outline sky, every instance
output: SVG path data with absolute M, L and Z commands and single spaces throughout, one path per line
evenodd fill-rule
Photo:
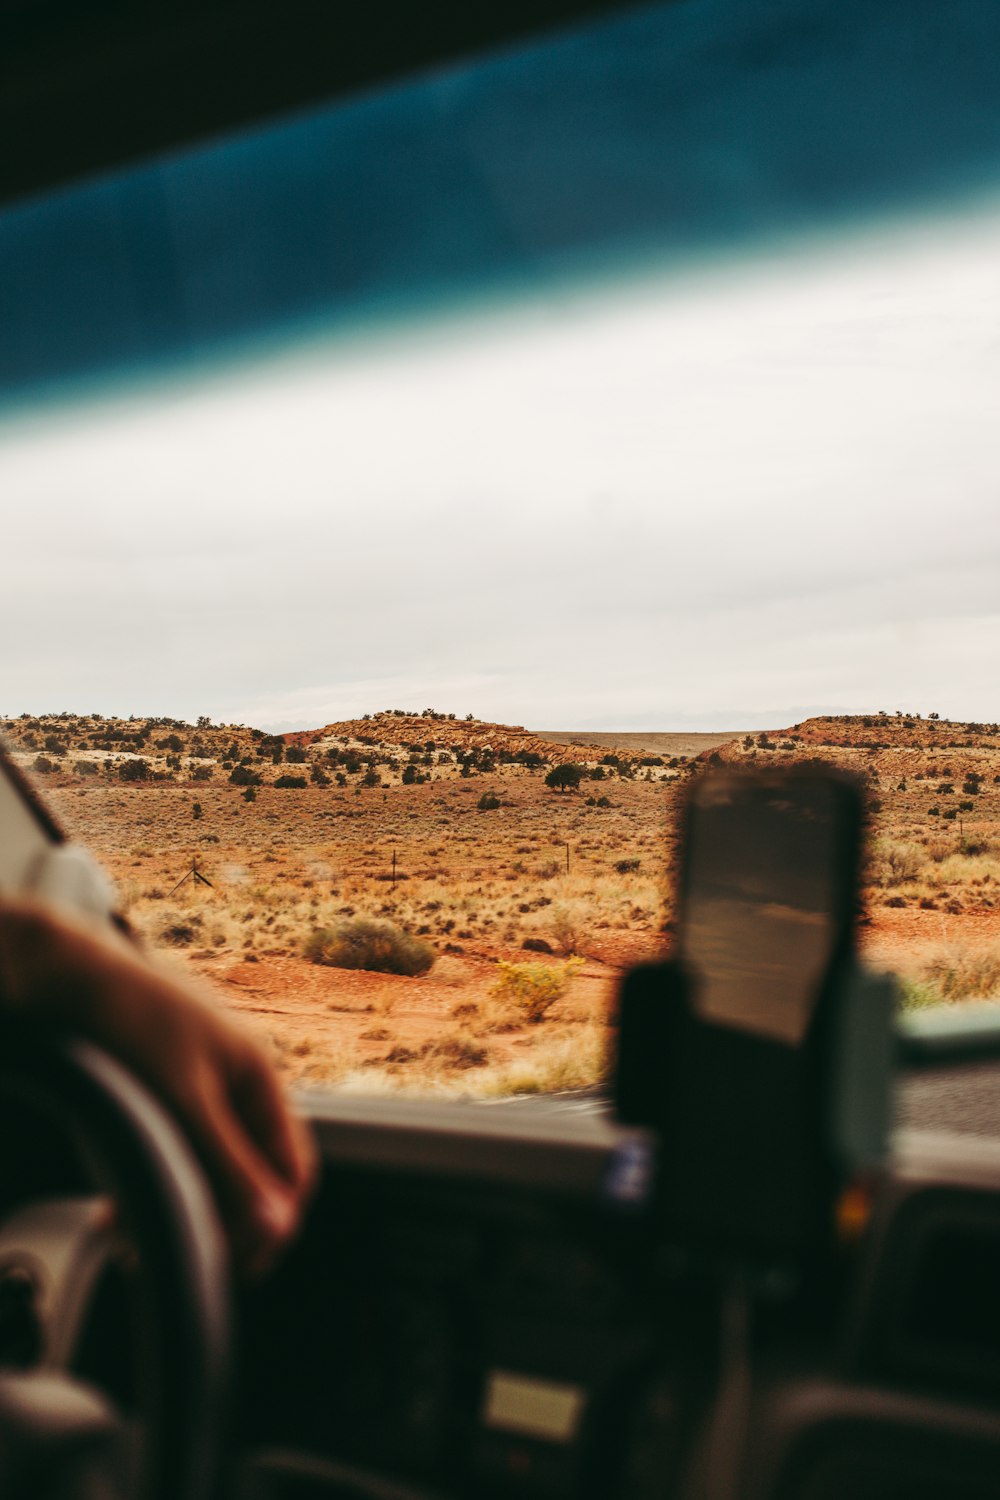
M 996 665 L 1000 643 L 1000 209 L 783 250 L 744 266 L 573 289 L 397 332 L 291 346 L 269 357 L 9 422 L 0 430 L 0 494 L 2 498 L 0 714 L 54 711 L 151 714 L 251 723 L 269 729 L 309 727 L 383 708 L 435 709 L 542 728 L 683 730 L 780 727 L 817 712 L 914 711 L 993 721 L 999 717 Z

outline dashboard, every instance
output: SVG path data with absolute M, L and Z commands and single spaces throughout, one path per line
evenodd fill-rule
M 995 1494 L 1000 1471 L 1000 1143 L 931 1130 L 901 1132 L 865 1230 L 807 1277 L 770 1265 L 741 1286 L 729 1267 L 683 1253 L 657 1230 L 651 1137 L 614 1124 L 592 1103 L 439 1104 L 344 1098 L 310 1104 L 326 1163 L 323 1186 L 301 1245 L 272 1283 L 244 1307 L 239 1426 L 249 1493 L 265 1497 L 530 1495 L 651 1497 L 675 1495 L 946 1496 L 970 1500 Z

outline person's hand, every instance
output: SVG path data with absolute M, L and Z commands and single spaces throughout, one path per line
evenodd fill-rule
M 185 1126 L 212 1180 L 237 1261 L 251 1274 L 265 1270 L 297 1230 L 314 1180 L 316 1155 L 306 1128 L 291 1111 L 264 1051 L 214 1004 L 145 959 L 123 939 L 100 937 L 36 907 L 0 904 L 0 999 L 18 1010 L 52 1017 L 94 1039 L 132 1068 Z

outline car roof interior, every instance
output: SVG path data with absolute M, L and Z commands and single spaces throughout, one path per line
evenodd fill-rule
M 40 192 L 88 173 L 100 172 L 321 102 L 328 102 L 578 22 L 628 7 L 619 0 L 515 0 L 472 7 L 436 0 L 419 7 L 397 0 L 374 7 L 294 0 L 279 5 L 270 0 L 179 0 L 171 5 L 127 5 L 118 0 L 96 0 L 84 7 L 72 0 L 5 0 L 2 17 L 3 53 L 2 127 L 6 139 L 19 141 L 19 150 L 6 154 L 0 173 L 0 201 Z

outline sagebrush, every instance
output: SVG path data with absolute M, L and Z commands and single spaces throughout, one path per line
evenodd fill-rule
M 540 1023 L 554 1003 L 562 997 L 569 983 L 581 966 L 580 959 L 570 959 L 560 964 L 528 963 L 498 962 L 498 977 L 491 992 L 502 1000 L 512 1001 L 530 1023 Z
M 328 927 L 314 929 L 304 944 L 305 956 L 312 962 L 338 968 L 367 970 L 413 977 L 429 972 L 437 955 L 431 944 L 406 932 L 388 920 L 359 916 Z

